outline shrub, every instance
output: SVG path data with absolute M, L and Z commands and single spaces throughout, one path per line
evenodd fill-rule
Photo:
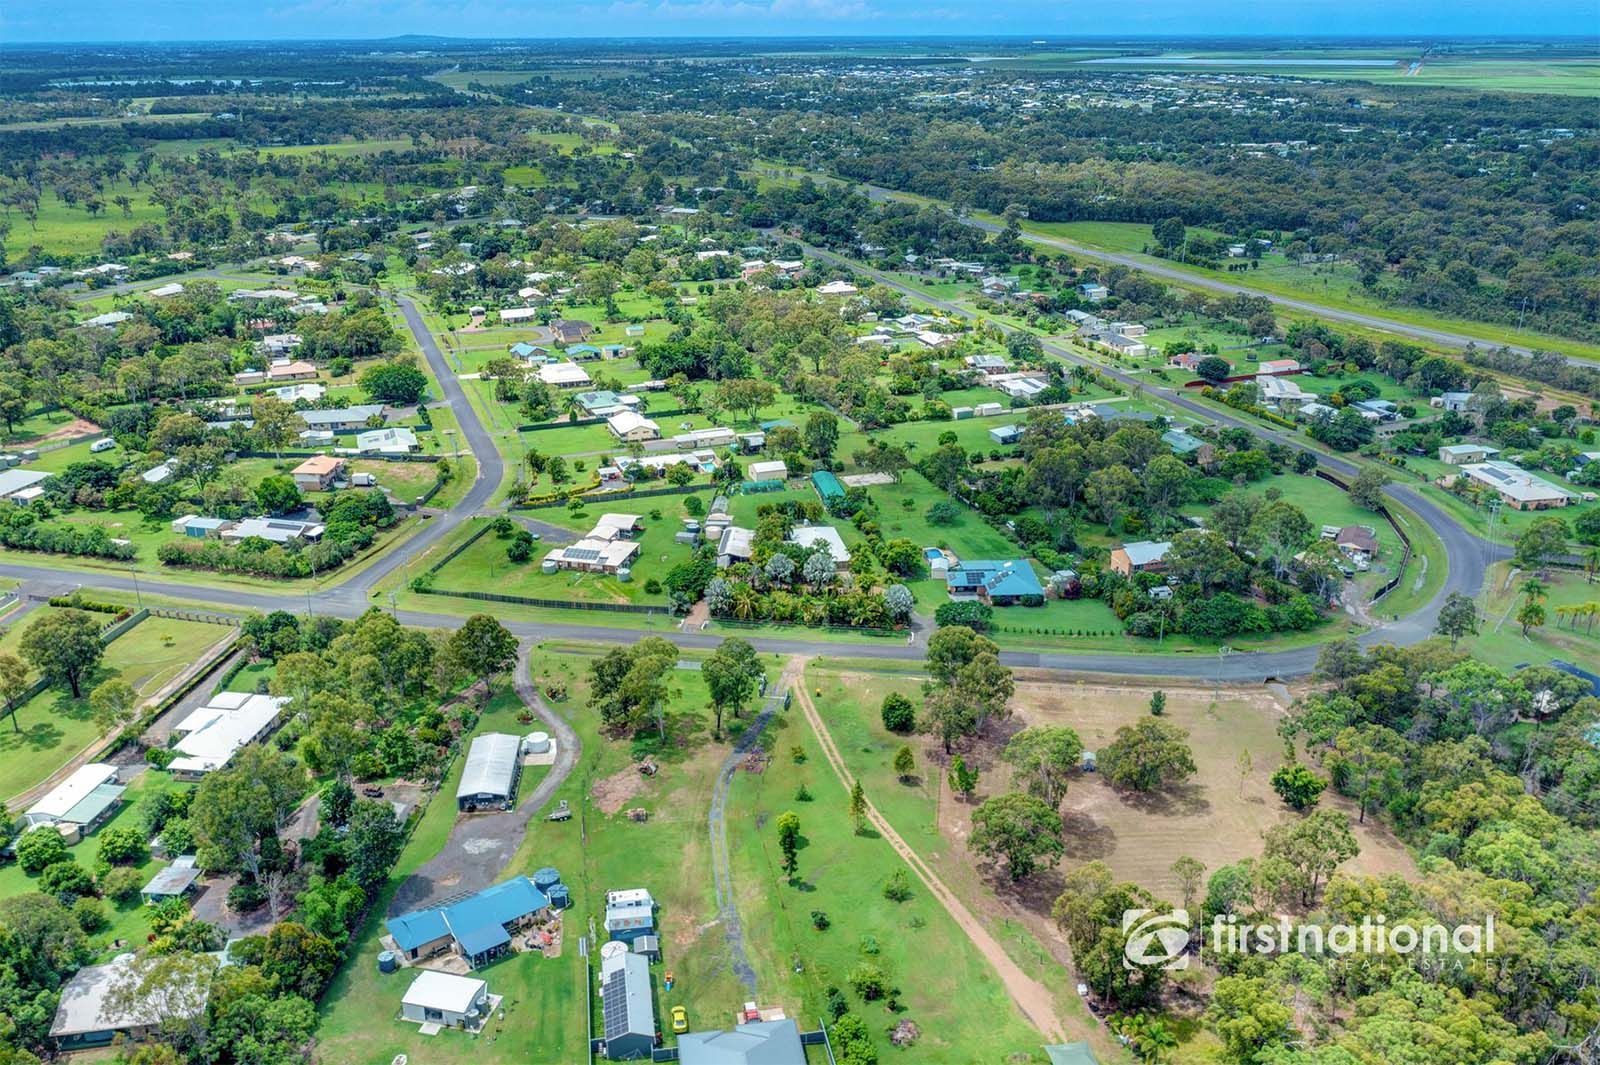
M 813 797 L 808 788 L 805 784 L 800 784 L 795 793 L 795 797 L 796 801 L 805 802 L 811 802 Z
M 890 692 L 883 700 L 880 713 L 884 727 L 889 731 L 902 734 L 911 732 L 915 725 L 915 709 L 910 699 L 902 693 Z
M 110 922 L 104 906 L 99 900 L 91 897 L 79 897 L 72 905 L 72 915 L 81 930 L 86 934 L 94 934 L 103 930 L 109 926 Z
M 247 912 L 263 905 L 267 899 L 266 889 L 257 882 L 245 882 L 241 881 L 228 890 L 227 904 L 230 909 L 237 913 Z
M 149 855 L 148 847 L 144 838 L 138 830 L 128 826 L 112 826 L 101 831 L 99 856 L 104 861 L 114 865 L 126 865 L 142 863 Z
M 23 835 L 15 847 L 18 862 L 23 871 L 30 875 L 41 874 L 47 867 L 68 859 L 68 849 L 64 838 L 54 828 L 45 827 L 32 830 Z
M 882 998 L 888 990 L 886 976 L 878 966 L 869 962 L 860 962 L 852 969 L 847 979 L 855 993 L 866 1001 L 873 1001 Z
M 130 867 L 117 867 L 108 870 L 100 876 L 98 883 L 100 893 L 114 902 L 127 902 L 137 897 L 144 882 L 144 877 L 137 869 Z
M 814 928 L 819 931 L 826 931 L 831 925 L 831 920 L 826 912 L 821 910 L 814 910 L 810 912 L 810 918 Z
M 869 955 L 876 955 L 880 953 L 880 946 L 875 936 L 870 933 L 864 933 L 860 939 L 860 948 L 863 953 Z
M 64 902 L 83 896 L 92 896 L 96 890 L 91 873 L 71 858 L 51 864 L 42 871 L 39 880 L 39 891 L 58 897 Z
M 886 881 L 882 890 L 885 898 L 894 902 L 905 902 L 911 897 L 912 891 L 909 879 L 904 870 L 896 870 Z
M 935 621 L 940 627 L 958 625 L 970 627 L 976 632 L 987 632 L 992 626 L 993 608 L 983 602 L 969 601 L 948 601 L 940 605 L 935 611 Z

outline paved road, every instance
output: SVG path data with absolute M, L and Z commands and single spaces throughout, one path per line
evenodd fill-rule
M 1503 346 L 1524 357 L 1533 354 L 1530 348 L 1495 342 L 1438 329 L 1404 323 L 1376 315 L 1326 306 L 1313 301 L 1269 293 L 1240 284 L 1197 274 L 1141 256 L 1090 247 L 1073 241 L 1023 232 L 1021 238 L 1029 242 L 1069 252 L 1082 257 L 1130 267 L 1148 274 L 1190 286 L 1224 294 L 1239 294 L 1267 299 L 1275 305 L 1327 319 L 1382 331 L 1459 350 L 1469 347 L 1496 349 Z M 862 185 L 868 198 L 880 202 L 895 199 L 900 195 L 891 190 L 870 185 Z M 958 217 L 959 222 L 990 233 L 998 233 L 1003 228 L 998 224 L 969 217 Z M 1569 364 L 1593 366 L 1594 360 L 1567 356 Z

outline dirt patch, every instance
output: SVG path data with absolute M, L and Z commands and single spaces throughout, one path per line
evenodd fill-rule
M 100 431 L 100 427 L 85 419 L 75 417 L 58 427 L 34 439 L 35 443 L 50 442 L 82 436 L 91 435 Z
M 591 789 L 591 795 L 597 808 L 607 815 L 615 815 L 644 790 L 646 780 L 635 767 L 630 766 L 625 769 L 595 782 Z

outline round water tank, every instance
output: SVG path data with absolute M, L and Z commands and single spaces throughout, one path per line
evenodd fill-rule
M 618 580 L 623 582 L 627 582 L 631 580 L 631 569 L 628 567 L 620 567 L 617 571 L 616 575 Z
M 619 957 L 627 954 L 630 948 L 626 943 L 619 941 L 609 941 L 601 946 L 600 951 L 600 955 L 602 959 Z
M 547 753 L 551 747 L 549 734 L 543 732 L 534 732 L 524 737 L 523 748 L 526 753 Z
M 558 572 L 559 567 L 555 561 L 550 559 L 546 559 L 541 564 L 541 572 L 546 575 L 552 575 Z
M 398 961 L 394 952 L 390 951 L 381 951 L 378 956 L 378 968 L 381 973 L 392 973 L 396 971 L 398 967 Z
M 535 886 L 543 892 L 560 882 L 560 873 L 553 867 L 545 867 L 536 871 L 531 878 Z

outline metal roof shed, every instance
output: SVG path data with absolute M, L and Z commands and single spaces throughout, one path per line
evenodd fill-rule
M 470 747 L 457 794 L 458 808 L 462 810 L 508 802 L 514 797 L 521 766 L 519 737 L 501 733 L 486 733 L 474 738 Z

